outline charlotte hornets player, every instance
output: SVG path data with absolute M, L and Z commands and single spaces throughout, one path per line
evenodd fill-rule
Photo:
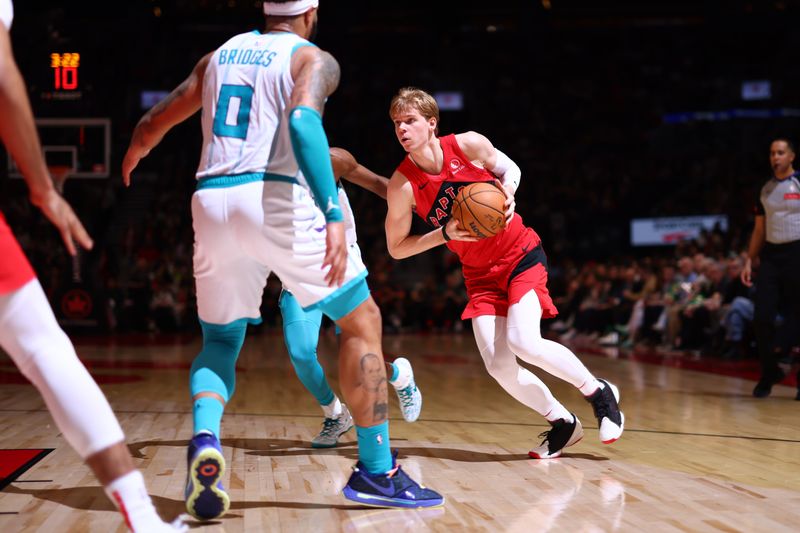
M 353 421 L 347 406 L 341 402 L 330 386 L 316 354 L 322 317 L 321 310 L 304 311 L 290 291 L 285 289 L 281 293 L 279 304 L 283 320 L 284 338 L 291 361 L 299 378 L 308 391 L 316 398 L 324 413 L 322 428 L 312 441 L 312 448 L 328 448 L 337 446 L 339 437 L 352 428 Z M 386 200 L 388 179 L 373 172 L 357 162 L 349 151 L 333 146 L 329 151 L 334 174 L 338 179 L 339 200 L 345 222 L 347 243 L 360 257 L 354 216 L 342 180 L 361 186 Z M 415 383 L 411 365 L 407 358 L 401 357 L 388 364 L 388 379 L 395 389 L 403 417 L 407 422 L 414 422 L 419 417 L 422 401 L 421 393 Z
M 203 348 L 191 367 L 190 385 L 194 406 L 194 434 L 188 449 L 187 510 L 196 517 L 207 519 L 220 516 L 229 508 L 229 499 L 221 484 L 225 465 L 219 442 L 221 415 L 234 390 L 235 366 L 248 323 L 257 322 L 263 289 L 270 271 L 275 272 L 305 310 L 319 309 L 333 319 L 342 331 L 339 352 L 340 384 L 357 429 L 359 460 L 343 492 L 347 498 L 368 504 L 401 507 L 423 507 L 443 504 L 442 496 L 417 484 L 397 466 L 389 446 L 387 382 L 382 353 L 380 312 L 370 295 L 363 262 L 346 243 L 344 224 L 321 117 L 326 99 L 338 86 L 340 70 L 335 58 L 307 41 L 316 26 L 318 0 L 265 1 L 266 31 L 238 34 L 199 61 L 190 75 L 168 97 L 146 113 L 136 127 L 122 166 L 125 182 L 129 184 L 131 172 L 172 127 L 202 109 L 203 146 L 192 207 L 195 241 L 194 268 L 199 316 L 203 332 Z

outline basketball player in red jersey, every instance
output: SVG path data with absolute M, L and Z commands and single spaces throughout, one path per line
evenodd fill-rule
M 575 385 L 592 405 L 598 421 L 601 442 L 608 444 L 617 440 L 623 432 L 624 417 L 618 406 L 619 392 L 613 384 L 594 377 L 569 348 L 541 337 L 540 320 L 558 314 L 547 290 L 547 263 L 540 239 L 534 230 L 524 225 L 520 216 L 514 212 L 514 197 L 521 175 L 519 167 L 482 135 L 472 132 L 438 137 L 439 109 L 433 97 L 419 88 L 403 88 L 392 99 L 390 110 L 397 138 L 408 154 L 392 176 L 388 190 L 388 211 L 385 225 L 388 250 L 394 259 L 402 259 L 444 244 L 460 258 L 469 301 L 461 319 L 471 319 L 477 344 L 488 371 L 511 396 L 546 417 L 552 428 L 541 435 L 545 440 L 528 454 L 539 459 L 558 457 L 564 448 L 578 442 L 584 434 L 579 419 L 556 400 L 543 381 L 517 363 L 517 357 Z M 450 216 L 451 205 L 460 188 L 472 182 L 499 182 L 506 195 L 506 228 L 493 237 L 478 240 Z M 422 235 L 410 235 L 413 212 L 434 229 Z
M 68 442 L 92 470 L 122 514 L 131 531 L 164 533 L 187 530 L 183 523 L 167 524 L 159 518 L 147 493 L 142 474 L 136 470 L 124 440 L 123 432 L 102 392 L 79 360 L 70 341 L 58 325 L 44 293 L 27 259 L 0 211 L 0 345 L 12 358 L 19 369 L 39 390 L 56 424 Z M 92 241 L 70 206 L 55 189 L 44 160 L 24 83 L 13 57 L 9 33 L 13 12 L 11 0 L 0 0 L 0 131 L 0 137 L 23 174 L 30 192 L 30 199 L 58 229 L 71 255 L 76 253 L 75 242 L 87 249 L 92 249 Z

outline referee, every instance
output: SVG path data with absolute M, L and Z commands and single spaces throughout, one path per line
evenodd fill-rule
M 799 173 L 794 170 L 795 149 L 793 143 L 785 138 L 776 138 L 770 145 L 770 161 L 774 176 L 761 189 L 755 208 L 755 224 L 748 250 L 748 257 L 741 275 L 742 282 L 748 287 L 752 285 L 752 260 L 761 255 L 755 301 L 754 327 L 761 368 L 761 377 L 753 391 L 753 397 L 767 397 L 771 392 L 772 386 L 783 379 L 784 373 L 778 365 L 778 357 L 774 350 L 775 332 L 775 321 L 779 310 L 800 316 L 800 184 Z M 796 399 L 800 400 L 800 391 Z

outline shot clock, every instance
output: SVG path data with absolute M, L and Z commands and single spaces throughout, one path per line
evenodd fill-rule
M 81 57 L 79 53 L 72 52 L 62 53 L 55 52 L 50 54 L 50 66 L 53 70 L 53 84 L 52 86 L 54 91 L 73 91 L 78 90 L 79 82 L 79 70 Z

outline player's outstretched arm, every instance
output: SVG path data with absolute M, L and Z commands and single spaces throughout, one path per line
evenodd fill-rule
M 459 145 L 470 160 L 479 164 L 499 178 L 500 187 L 506 195 L 505 208 L 506 223 L 510 222 L 515 210 L 515 193 L 520 184 L 521 170 L 511 159 L 502 152 L 494 147 L 486 137 L 476 132 L 471 131 L 457 135 L 457 141 Z
M 87 249 L 91 249 L 93 242 L 70 206 L 56 190 L 42 155 L 42 151 L 24 81 L 14 60 L 10 38 L 6 27 L 0 22 L 0 118 L 0 137 L 19 168 L 28 186 L 31 202 L 42 210 L 46 217 L 56 226 L 70 254 L 76 255 L 75 242 Z
M 343 283 L 347 265 L 347 250 L 342 211 L 338 201 L 338 194 L 329 155 L 329 146 L 322 123 L 322 116 L 325 100 L 338 86 L 340 71 L 338 63 L 330 54 L 312 46 L 306 46 L 299 49 L 292 58 L 291 72 L 294 83 L 290 102 L 289 129 L 294 155 L 317 203 L 322 210 L 327 223 L 326 234 L 326 253 L 323 263 L 323 268 L 329 267 L 326 280 L 330 286 L 339 286 Z
M 163 100 L 151 108 L 140 120 L 134 130 L 130 144 L 124 158 L 122 166 L 123 179 L 126 186 L 130 186 L 130 175 L 140 160 L 147 156 L 171 128 L 187 119 L 202 108 L 202 95 L 203 79 L 206 68 L 213 52 L 204 56 L 196 65 L 189 76 Z
M 396 172 L 389 181 L 387 195 L 388 209 L 385 224 L 388 251 L 394 259 L 403 259 L 421 253 L 444 243 L 448 240 L 477 241 L 469 232 L 459 227 L 455 218 L 451 218 L 444 229 L 438 228 L 421 235 L 410 235 L 414 206 L 414 198 L 411 184 L 403 174 Z M 445 230 L 448 238 L 445 238 Z
M 370 191 L 386 200 L 389 180 L 383 176 L 377 174 L 366 167 L 358 163 L 351 153 L 341 148 L 331 146 L 330 150 L 331 160 L 335 176 L 340 177 L 365 189 Z

